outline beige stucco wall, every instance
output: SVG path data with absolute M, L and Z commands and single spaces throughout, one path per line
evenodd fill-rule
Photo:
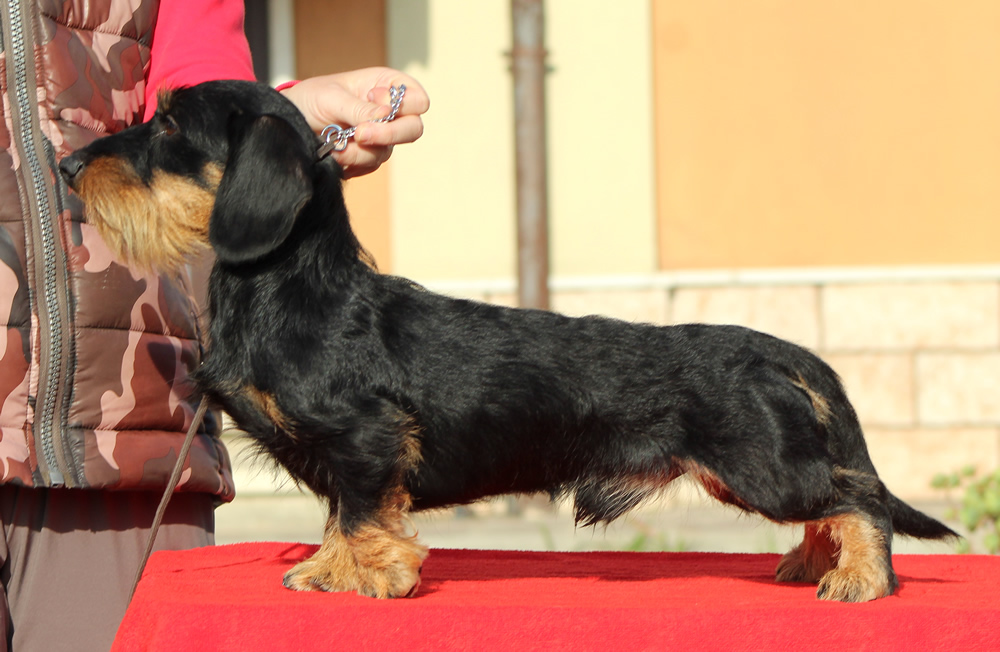
M 389 63 L 421 79 L 433 101 L 425 120 L 425 135 L 415 146 L 396 148 L 391 169 L 392 272 L 424 281 L 447 279 L 512 279 L 515 272 L 515 238 L 512 85 L 507 55 L 511 39 L 508 0 L 428 0 L 424 2 L 389 0 L 387 10 Z M 599 0 L 549 0 L 546 4 L 550 74 L 548 92 L 551 269 L 555 275 L 614 275 L 652 272 L 656 265 L 655 204 L 653 173 L 651 43 L 648 1 L 617 3 L 612 12 Z
M 998 262 L 1000 233 L 1000 86 L 995 82 L 1000 64 L 1000 3 L 990 0 L 931 2 L 845 0 L 840 2 L 696 0 L 653 0 L 657 91 L 658 179 L 662 268 L 668 269 L 826 265 L 977 264 Z

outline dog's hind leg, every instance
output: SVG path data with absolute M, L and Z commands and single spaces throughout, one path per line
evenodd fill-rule
M 887 535 L 884 529 L 867 517 L 859 514 L 847 514 L 829 519 L 832 538 L 838 547 L 837 566 L 820 578 L 817 596 L 821 599 L 846 602 L 864 602 L 892 595 L 898 586 L 898 581 L 891 565 L 890 544 L 891 532 Z
M 329 519 L 321 547 L 313 556 L 293 567 L 284 577 L 284 586 L 296 590 L 355 591 L 362 595 L 380 598 L 406 597 L 415 594 L 420 585 L 420 570 L 428 549 L 418 542 L 415 535 L 407 531 L 410 496 L 401 489 L 391 496 L 373 518 L 347 529 L 342 526 L 340 516 L 334 511 Z
M 818 582 L 817 596 L 821 599 L 848 602 L 864 602 L 891 595 L 899 585 L 891 564 L 891 548 L 892 528 L 887 508 L 879 496 L 885 492 L 876 476 L 836 469 L 835 481 L 844 498 L 846 512 L 806 523 L 804 542 L 783 557 L 777 568 L 776 577 L 778 581 Z
M 686 472 L 699 482 L 709 494 L 721 501 L 764 516 L 780 523 L 805 522 L 805 536 L 802 543 L 783 557 L 777 568 L 776 577 L 778 581 L 818 582 L 817 597 L 831 601 L 863 602 L 891 595 L 899 585 L 891 564 L 892 526 L 886 501 L 887 492 L 875 474 L 834 467 L 826 491 L 813 494 L 804 504 L 799 493 L 803 488 L 792 483 L 779 483 L 766 492 L 754 491 L 752 484 L 741 481 L 729 485 L 717 475 L 697 464 L 685 463 Z M 794 506 L 794 510 L 782 512 L 773 508 L 781 504 Z M 770 494 L 780 484 L 785 490 Z

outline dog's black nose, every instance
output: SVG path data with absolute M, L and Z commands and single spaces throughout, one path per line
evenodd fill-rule
M 64 158 L 59 165 L 59 169 L 66 180 L 71 183 L 84 167 L 84 163 L 79 158 L 74 155 Z

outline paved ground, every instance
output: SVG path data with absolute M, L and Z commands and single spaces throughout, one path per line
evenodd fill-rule
M 433 548 L 512 549 L 529 550 L 644 550 L 746 552 L 785 552 L 801 538 L 801 527 L 781 527 L 703 498 L 697 490 L 681 485 L 678 490 L 656 503 L 638 510 L 606 528 L 575 528 L 568 505 L 553 508 L 538 500 L 516 504 L 519 514 L 511 514 L 511 501 L 499 500 L 462 510 L 447 510 L 414 516 L 414 524 L 424 542 Z M 217 544 L 247 541 L 291 541 L 319 543 L 326 516 L 317 498 L 304 494 L 241 451 L 239 443 L 229 443 L 234 456 L 239 494 L 234 502 L 217 510 Z M 934 554 L 953 552 L 953 545 L 899 538 L 894 545 L 896 552 Z M 939 518 L 947 507 L 942 503 L 924 503 L 915 506 Z

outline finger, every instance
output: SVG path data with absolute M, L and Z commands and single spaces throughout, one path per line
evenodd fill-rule
M 428 96 L 422 87 L 415 80 L 409 79 L 394 84 L 397 88 L 401 85 L 407 85 L 400 108 L 399 115 L 419 115 L 425 113 L 429 108 L 430 102 Z M 367 100 L 373 103 L 391 105 L 391 94 L 388 86 L 380 86 L 370 90 L 367 94 Z
M 423 120 L 418 116 L 413 115 L 409 116 L 398 116 L 394 121 L 381 123 L 371 122 L 360 123 L 355 131 L 354 140 L 359 144 L 370 147 L 377 146 L 389 146 L 397 144 L 410 143 L 416 141 L 423 133 Z

